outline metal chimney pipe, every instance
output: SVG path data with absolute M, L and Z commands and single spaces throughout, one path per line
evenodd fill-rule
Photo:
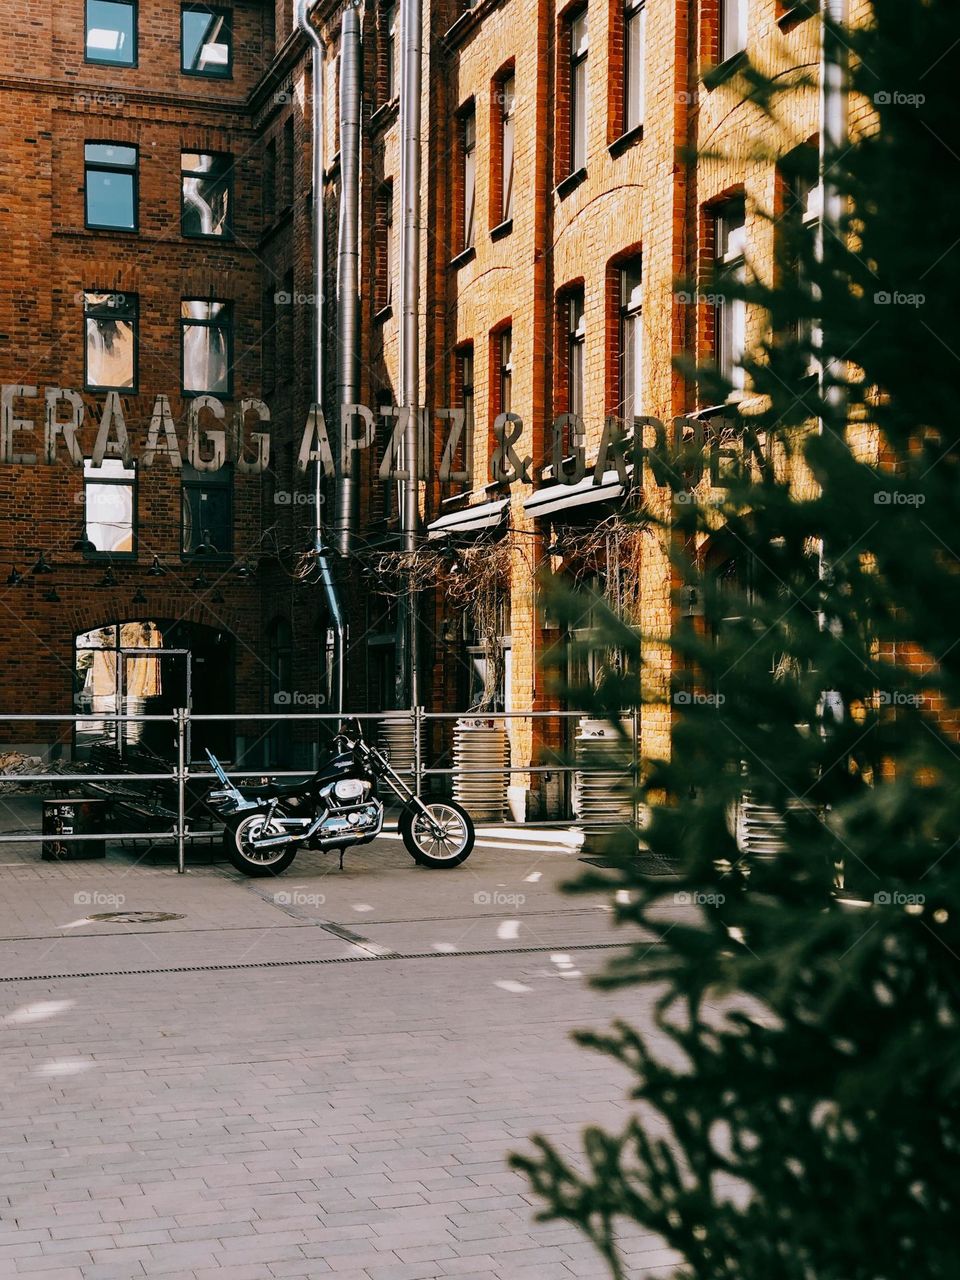
M 309 20 L 310 0 L 296 0 L 296 22 L 313 46 L 312 63 L 312 234 L 314 281 L 314 347 L 315 369 L 314 402 L 322 408 L 324 384 L 324 308 L 325 252 L 323 220 L 324 145 L 324 47 L 320 36 Z M 318 461 L 315 465 L 314 486 L 314 547 L 320 584 L 323 589 L 331 626 L 334 633 L 333 710 L 338 714 L 343 711 L 344 694 L 345 624 L 333 574 L 326 554 L 321 515 L 323 509 L 322 464 Z
M 404 552 L 416 552 L 419 511 L 419 299 L 422 59 L 423 55 L 422 0 L 400 0 L 401 54 L 400 100 L 401 163 L 400 173 L 401 213 L 401 319 L 399 351 L 402 406 L 408 411 L 404 437 L 404 468 L 406 472 L 401 513 Z M 406 682 L 412 707 L 418 706 L 418 628 L 413 569 L 401 616 L 401 654 L 406 666 Z
M 340 52 L 340 156 L 341 186 L 337 272 L 338 335 L 337 388 L 340 407 L 357 403 L 359 394 L 358 377 L 359 303 L 359 218 L 361 74 L 360 23 L 356 8 L 346 8 L 342 16 Z M 341 440 L 341 463 L 337 517 L 337 545 L 341 556 L 349 555 L 357 498 L 354 472 L 356 453 Z M 352 430 L 352 422 L 346 422 L 344 431 Z

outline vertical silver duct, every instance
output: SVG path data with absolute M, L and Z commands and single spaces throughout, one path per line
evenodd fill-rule
M 312 236 L 314 279 L 314 342 L 315 376 L 314 401 L 320 407 L 323 403 L 324 375 L 324 303 L 325 249 L 323 221 L 324 143 L 324 48 L 318 33 L 309 20 L 310 0 L 296 0 L 297 23 L 312 44 Z M 323 509 L 322 463 L 315 464 L 314 487 L 314 543 L 319 581 L 324 593 L 331 626 L 334 633 L 333 710 L 338 714 L 343 711 L 344 689 L 345 625 L 336 587 L 325 549 L 321 514 Z
M 401 321 L 399 350 L 402 406 L 408 411 L 404 437 L 404 468 L 408 476 L 404 483 L 401 516 L 404 552 L 412 553 L 417 549 L 419 458 L 419 280 L 421 172 L 421 110 L 423 45 L 421 0 L 400 0 L 401 56 L 400 101 L 401 161 L 400 180 L 401 202 Z M 419 703 L 417 608 L 412 570 L 409 588 L 402 601 L 400 648 L 402 676 L 412 708 Z
M 340 51 L 340 155 L 341 187 L 337 271 L 338 334 L 337 345 L 337 391 L 344 433 L 353 430 L 352 420 L 343 422 L 342 406 L 356 404 L 359 396 L 358 374 L 359 304 L 359 162 L 361 90 L 360 22 L 357 11 L 353 7 L 345 9 L 342 17 Z M 341 439 L 341 460 L 337 522 L 337 546 L 342 557 L 349 554 L 357 500 L 355 470 L 357 453 Z
M 820 97 L 820 121 L 818 174 L 822 205 L 816 234 L 815 251 L 817 261 L 823 265 L 829 235 L 842 237 L 844 197 L 830 171 L 831 163 L 837 163 L 845 151 L 848 134 L 848 52 L 844 33 L 849 21 L 849 0 L 821 0 Z M 843 371 L 842 361 L 827 356 L 823 348 L 823 331 L 821 323 L 817 345 L 817 379 L 822 402 L 830 407 L 831 416 L 838 418 L 844 408 L 845 392 L 841 383 Z M 840 721 L 844 710 L 841 694 L 836 690 L 823 690 L 820 697 L 821 715 Z M 831 549 L 820 540 L 818 573 L 821 579 L 826 575 Z M 818 618 L 821 629 L 833 631 L 836 621 L 821 611 Z M 825 424 L 821 418 L 816 429 L 822 433 Z
M 830 173 L 830 164 L 844 154 L 848 132 L 847 51 L 843 36 L 849 17 L 849 0 L 821 0 L 820 100 L 819 181 L 822 202 L 816 240 L 816 255 L 819 262 L 824 260 L 826 243 L 831 235 L 840 236 L 844 205 L 843 197 Z M 821 359 L 819 370 L 821 384 L 832 382 Z M 832 403 L 837 389 L 827 385 L 827 395 Z

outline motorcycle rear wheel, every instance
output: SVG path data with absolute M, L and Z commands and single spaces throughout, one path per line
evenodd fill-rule
M 249 838 L 253 832 L 264 828 L 264 814 L 255 814 L 224 830 L 224 848 L 226 855 L 235 868 L 250 877 L 273 877 L 282 874 L 292 863 L 300 846 L 282 846 L 256 851 Z M 278 824 L 275 833 L 283 834 Z
M 440 837 L 436 835 L 419 809 L 410 807 L 402 813 L 398 822 L 398 830 L 409 853 L 419 865 L 437 869 L 459 866 L 471 855 L 475 839 L 474 824 L 469 814 L 459 805 L 452 801 L 425 802 L 425 807 L 444 832 Z

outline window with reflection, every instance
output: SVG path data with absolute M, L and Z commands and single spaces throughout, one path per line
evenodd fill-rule
M 187 152 L 181 152 L 182 207 L 181 214 L 183 235 L 193 237 L 229 237 L 231 232 L 233 159 L 231 155 Z
M 86 0 L 85 11 L 85 61 L 120 66 L 135 66 L 137 59 L 137 5 L 134 0 Z
M 216 558 L 232 554 L 233 538 L 232 514 L 233 498 L 233 467 L 227 463 L 211 473 L 198 471 L 184 463 L 181 474 L 181 549 L 183 556 Z
M 739 294 L 745 282 L 745 205 L 741 197 L 728 200 L 718 207 L 714 214 L 716 302 L 715 315 L 715 358 L 720 372 L 735 391 L 745 387 L 745 373 L 740 364 L 746 348 L 746 300 Z
M 232 304 L 228 302 L 187 298 L 181 301 L 182 372 L 182 388 L 185 394 L 228 396 L 232 395 Z
M 230 10 L 198 4 L 183 5 L 181 13 L 181 68 L 184 73 L 214 77 L 229 77 L 232 73 L 232 27 Z
M 569 113 L 569 172 L 574 173 L 585 166 L 587 149 L 587 58 L 589 46 L 587 9 L 585 8 L 570 17 L 568 23 L 569 56 L 568 85 Z
M 624 262 L 619 269 L 619 343 L 620 349 L 619 394 L 620 416 L 630 424 L 635 416 L 642 414 L 642 267 L 641 258 L 637 256 Z
M 500 332 L 497 338 L 498 388 L 498 413 L 507 413 L 512 411 L 512 375 L 513 371 L 512 354 L 512 329 L 508 328 Z
M 721 63 L 745 51 L 747 40 L 748 10 L 748 0 L 720 0 L 719 13 L 719 59 Z
M 584 409 L 585 343 L 585 320 L 584 293 L 581 288 L 571 292 L 567 297 L 564 304 L 566 315 L 567 345 L 567 411 L 582 418 Z
M 511 74 L 502 80 L 499 87 L 500 129 L 500 220 L 505 223 L 513 218 L 515 131 L 515 107 L 516 103 L 515 76 Z
M 85 169 L 85 226 L 96 229 L 137 230 L 137 184 L 138 150 L 136 146 L 101 142 L 87 142 L 84 149 Z
M 126 466 L 121 459 L 104 458 L 100 466 L 96 468 L 91 459 L 84 459 L 84 503 L 85 535 L 97 552 L 117 556 L 133 556 L 136 551 L 136 466 Z
M 646 9 L 644 0 L 626 0 L 624 11 L 624 132 L 641 127 L 644 117 L 645 71 L 645 45 Z
M 136 295 L 100 292 L 84 292 L 84 383 L 87 390 L 135 390 L 137 383 L 138 300 Z
M 461 118 L 463 168 L 462 173 L 463 219 L 463 250 L 474 246 L 475 236 L 476 179 L 476 108 L 472 102 L 462 113 Z

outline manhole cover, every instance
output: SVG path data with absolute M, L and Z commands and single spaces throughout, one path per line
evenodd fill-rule
M 182 914 L 158 911 L 119 911 L 93 914 L 88 917 L 89 921 L 104 922 L 112 922 L 130 924 L 149 924 L 177 920 L 185 918 Z
M 637 871 L 644 875 L 655 876 L 668 876 L 678 874 L 679 867 L 666 860 L 655 855 L 638 855 L 634 860 L 633 865 Z M 582 856 L 577 860 L 604 869 L 620 869 L 624 864 L 620 862 L 599 856 Z

